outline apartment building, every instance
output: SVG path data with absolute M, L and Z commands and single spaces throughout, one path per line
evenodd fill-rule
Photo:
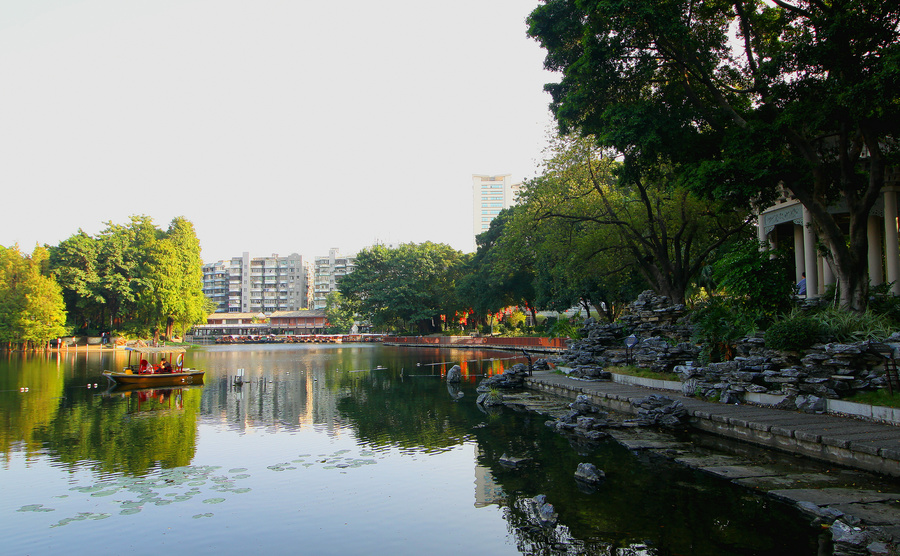
M 217 313 L 263 313 L 267 315 L 277 311 L 296 311 L 309 308 L 309 266 L 300 255 L 294 253 L 286 257 L 281 257 L 275 254 L 269 257 L 259 257 L 251 258 L 249 252 L 244 252 L 242 256 L 203 265 L 203 292 L 217 303 Z
M 312 309 L 325 309 L 328 294 L 338 290 L 338 284 L 341 277 L 352 272 L 355 266 L 356 257 L 341 255 L 338 248 L 331 248 L 327 256 L 317 256 L 314 260 L 312 303 Z
M 517 201 L 518 194 L 522 186 L 521 182 L 516 183 L 512 182 L 511 174 L 489 175 L 473 174 L 473 246 L 475 246 L 475 237 L 488 229 L 492 220 L 504 209 L 513 206 Z

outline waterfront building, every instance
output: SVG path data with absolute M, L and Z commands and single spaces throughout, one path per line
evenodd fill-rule
M 508 208 L 516 204 L 518 195 L 522 186 L 521 182 L 516 183 L 512 182 L 511 174 L 489 175 L 473 174 L 473 246 L 476 236 L 488 230 L 490 223 L 503 209 Z
M 273 313 L 269 320 L 269 328 L 272 334 L 298 335 L 321 334 L 325 332 L 326 322 L 326 316 L 324 310 L 312 309 L 314 310 L 290 311 L 286 311 Z
M 269 257 L 259 257 L 251 258 L 249 252 L 244 252 L 242 256 L 203 265 L 203 293 L 217 303 L 217 313 L 263 313 L 268 315 L 278 311 L 294 311 L 309 308 L 309 266 L 300 255 L 294 253 L 286 257 L 281 257 L 275 254 Z
M 356 257 L 352 256 L 341 255 L 338 248 L 331 248 L 327 256 L 318 256 L 314 258 L 312 304 L 312 309 L 325 309 L 328 294 L 338 290 L 338 284 L 341 277 L 352 272 L 355 267 Z

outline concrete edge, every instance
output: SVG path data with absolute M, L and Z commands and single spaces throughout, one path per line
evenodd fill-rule
M 826 413 L 851 416 L 900 426 L 900 408 L 893 408 L 882 406 L 875 406 L 840 400 L 826 399 Z M 613 381 L 620 384 L 639 386 L 655 389 L 682 392 L 682 382 L 642 378 L 623 374 L 612 373 Z M 775 406 L 787 397 L 782 395 L 760 394 L 745 392 L 744 399 L 749 403 L 766 406 Z M 560 370 L 570 369 L 567 367 L 556 367 Z

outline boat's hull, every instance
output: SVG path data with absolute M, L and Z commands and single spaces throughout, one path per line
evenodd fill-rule
M 136 385 L 144 387 L 180 385 L 185 384 L 202 384 L 205 371 L 195 370 L 186 370 L 182 372 L 155 374 L 131 374 L 123 372 L 104 371 L 103 375 L 120 385 Z

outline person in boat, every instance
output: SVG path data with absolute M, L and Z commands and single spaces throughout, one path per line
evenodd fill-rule
M 162 359 L 160 365 L 158 372 L 161 373 L 171 373 L 173 372 L 171 363 L 165 359 Z

